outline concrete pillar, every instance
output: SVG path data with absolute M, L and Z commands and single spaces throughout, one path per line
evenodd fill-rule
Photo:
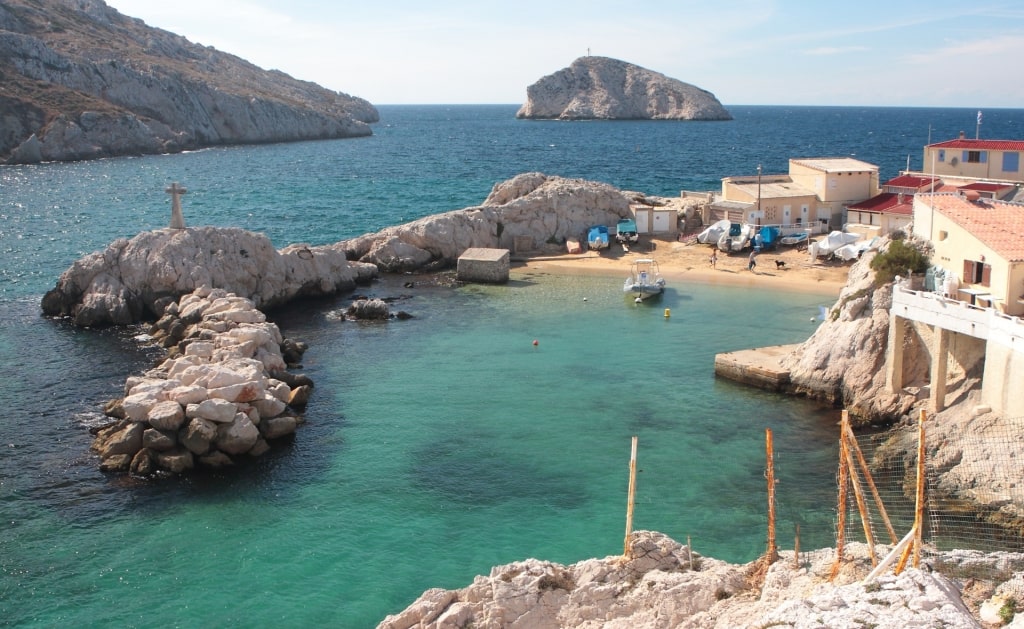
M 891 313 L 890 316 L 887 359 L 886 370 L 886 379 L 888 391 L 895 394 L 900 392 L 904 386 L 903 369 L 904 346 L 906 331 L 906 319 Z
M 945 398 L 947 386 L 947 369 L 949 357 L 948 346 L 951 332 L 943 328 L 936 326 L 934 330 L 931 372 L 930 399 L 933 412 L 939 412 L 945 409 Z

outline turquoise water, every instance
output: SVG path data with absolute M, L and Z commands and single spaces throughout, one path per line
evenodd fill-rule
M 740 348 L 801 341 L 814 329 L 810 317 L 833 297 L 673 282 L 660 303 L 635 306 L 621 291 L 622 278 L 562 277 L 520 272 L 509 285 L 447 289 L 391 277 L 367 289 L 415 315 L 408 321 L 373 324 L 336 321 L 329 313 L 348 304 L 347 296 L 297 304 L 271 315 L 289 336 L 309 342 L 304 368 L 317 384 L 304 424 L 293 440 L 241 468 L 180 479 L 145 481 L 101 474 L 87 447 L 103 401 L 119 395 L 126 376 L 146 369 L 155 354 L 132 339 L 141 330 L 81 330 L 39 317 L 39 298 L 73 260 L 118 238 L 167 224 L 167 183 L 180 180 L 189 190 L 183 204 L 188 224 L 238 225 L 267 232 L 275 243 L 330 242 L 428 214 L 480 203 L 494 183 L 529 169 L 594 179 L 656 194 L 717 187 L 716 177 L 750 170 L 766 154 L 780 172 L 789 156 L 850 154 L 885 165 L 882 178 L 894 175 L 912 148 L 918 156 L 927 126 L 938 119 L 953 130 L 962 116 L 972 125 L 974 111 L 819 108 L 735 108 L 735 123 L 668 124 L 660 123 L 584 124 L 514 121 L 515 107 L 386 107 L 371 139 L 201 151 L 190 154 L 0 169 L 0 359 L 6 367 L 0 399 L 0 626 L 372 626 L 431 587 L 461 588 L 494 565 L 534 556 L 564 563 L 622 552 L 631 435 L 639 436 L 638 492 L 634 527 L 692 539 L 696 551 L 732 561 L 749 561 L 765 548 L 764 430 L 775 431 L 780 545 L 790 548 L 797 523 L 803 548 L 832 545 L 836 411 L 715 380 L 713 354 Z M 1011 138 L 1024 111 L 985 112 Z

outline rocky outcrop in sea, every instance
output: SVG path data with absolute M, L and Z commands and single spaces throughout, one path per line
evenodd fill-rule
M 732 116 L 712 93 L 695 86 L 620 60 L 597 56 L 586 56 L 577 59 L 568 67 L 542 78 L 527 88 L 527 100 L 517 112 L 516 118 L 581 120 L 594 119 L 724 120 L 732 120 Z
M 493 568 L 488 576 L 477 576 L 470 585 L 458 590 L 429 589 L 406 609 L 383 620 L 378 629 L 460 629 L 466 627 L 541 627 L 689 629 L 868 627 L 899 629 L 910 627 L 980 628 L 976 615 L 991 618 L 1002 602 L 1024 592 L 1020 578 L 1024 557 L 1008 553 L 993 556 L 955 551 L 937 557 L 934 564 L 942 564 L 944 571 L 964 578 L 946 576 L 932 569 L 909 569 L 894 577 L 893 572 L 866 581 L 872 567 L 865 544 L 849 544 L 841 569 L 833 582 L 829 580 L 836 553 L 827 549 L 803 556 L 797 565 L 791 552 L 783 552 L 778 561 L 769 565 L 762 560 L 739 566 L 704 556 L 662 534 L 642 530 L 633 534 L 631 555 L 591 559 L 567 566 L 547 561 L 529 559 Z M 974 595 L 986 600 L 973 600 L 974 614 L 965 603 L 962 592 L 969 581 Z M 984 574 L 990 581 L 981 588 L 972 577 Z
M 29 163 L 170 152 L 219 145 L 371 136 L 370 123 L 380 120 L 378 112 L 369 102 L 273 71 L 266 71 L 232 55 L 193 43 L 184 38 L 120 14 L 100 0 L 6 0 L 0 6 L 0 99 L 3 123 L 0 129 L 0 163 Z
M 293 244 L 277 252 L 267 236 L 236 228 L 190 227 L 183 229 L 167 228 L 141 233 L 131 239 L 117 239 L 104 250 L 90 254 L 78 260 L 60 276 L 55 287 L 45 294 L 41 307 L 45 315 L 69 317 L 79 326 L 120 325 L 161 316 L 167 304 L 202 287 L 219 288 L 251 300 L 257 308 L 266 309 L 281 305 L 295 298 L 329 295 L 354 289 L 357 284 L 368 283 L 378 274 L 375 266 L 346 260 L 344 252 L 333 247 Z

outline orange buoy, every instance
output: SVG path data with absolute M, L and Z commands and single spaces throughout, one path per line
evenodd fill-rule
M 535 339 L 532 343 L 535 347 L 539 345 L 539 341 Z

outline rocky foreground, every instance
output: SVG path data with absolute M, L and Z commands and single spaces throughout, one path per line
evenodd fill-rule
M 585 56 L 577 59 L 568 67 L 542 78 L 527 88 L 527 99 L 516 114 L 516 118 L 578 120 L 633 120 L 640 119 L 663 120 L 732 120 L 732 116 L 712 93 L 695 86 L 650 70 L 620 60 L 597 56 Z
M 266 71 L 232 55 L 207 47 L 125 16 L 98 0 L 5 0 L 0 5 L 0 108 L 0 163 L 30 163 L 171 152 L 216 145 L 367 136 L 380 115 L 370 102 L 295 79 L 278 71 Z
M 740 566 L 703 556 L 659 533 L 644 531 L 633 534 L 631 555 L 586 560 L 569 566 L 532 559 L 493 568 L 488 576 L 477 576 L 469 586 L 458 590 L 429 589 L 406 609 L 381 621 L 378 629 L 553 628 L 631 629 L 842 628 L 977 628 L 1012 616 L 1013 600 L 1024 600 L 1024 555 L 955 551 L 935 556 L 928 567 L 865 579 L 872 569 L 864 545 L 851 545 L 834 581 L 829 580 L 836 556 L 829 549 L 802 556 L 797 566 L 793 554 L 784 552 L 771 566 L 761 560 Z M 1009 625 L 1024 628 L 1024 618 Z

